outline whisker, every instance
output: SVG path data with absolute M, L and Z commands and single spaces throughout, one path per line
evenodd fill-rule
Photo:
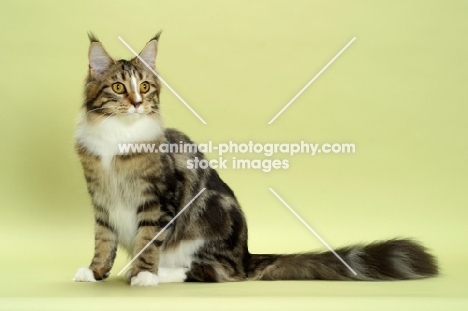
M 86 112 L 86 114 L 87 114 L 94 111 L 108 108 L 106 107 L 99 107 L 94 109 L 93 109 Z
M 169 117 L 165 114 L 160 111 L 161 110 L 156 110 L 152 109 L 153 113 L 154 112 L 163 119 L 166 120 L 168 120 L 172 122 L 173 120 L 173 119 Z
M 151 109 L 151 112 L 160 117 L 162 116 L 161 112 L 157 110 Z
M 101 123 L 103 124 L 107 121 L 108 121 L 109 118 L 115 115 L 117 115 L 117 112 L 115 112 L 107 116 L 107 118 Z
M 103 114 L 99 114 L 99 116 L 98 114 L 95 120 L 98 121 L 100 119 L 105 117 L 107 115 Z

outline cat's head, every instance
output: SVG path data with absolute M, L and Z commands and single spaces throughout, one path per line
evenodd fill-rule
M 158 78 L 155 74 L 155 63 L 160 32 L 149 41 L 139 55 L 130 60 L 115 60 L 107 53 L 102 44 L 93 34 L 89 35 L 90 42 L 89 55 L 89 70 L 85 88 L 85 98 L 84 107 L 88 116 L 97 119 L 101 116 L 123 116 L 153 115 L 157 118 L 159 114 L 159 105 L 160 83 Z

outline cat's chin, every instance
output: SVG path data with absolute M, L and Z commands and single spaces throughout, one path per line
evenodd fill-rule
M 148 117 L 149 115 L 145 113 L 132 113 L 128 112 L 130 113 L 120 114 L 116 116 L 116 117 L 120 118 L 122 121 L 127 122 L 134 122 L 142 119 L 143 118 Z
M 137 119 L 141 118 L 141 117 L 146 115 L 147 114 L 137 113 L 128 113 L 120 115 L 123 116 L 127 118 L 133 119 Z

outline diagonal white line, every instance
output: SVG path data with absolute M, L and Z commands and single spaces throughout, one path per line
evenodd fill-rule
M 120 276 L 120 274 L 128 268 L 143 252 L 150 245 L 175 221 L 199 196 L 206 190 L 206 188 L 202 188 L 199 193 L 193 197 L 181 211 L 177 214 L 176 214 L 174 218 L 170 220 L 168 224 L 160 230 L 156 236 L 150 241 L 134 256 L 130 262 L 125 265 L 117 275 Z
M 140 57 L 138 53 L 137 53 L 129 46 L 127 42 L 123 40 L 119 35 L 118 38 L 136 57 L 153 73 L 153 74 L 157 76 L 162 83 L 183 103 L 202 123 L 206 125 L 207 124 L 195 110 L 177 93 L 160 75 L 154 70 Z
M 272 188 L 269 188 L 270 191 L 288 208 L 302 223 L 304 225 L 330 250 L 354 275 L 357 275 L 357 273 L 339 256 L 312 228 L 294 211 Z
M 341 54 L 351 45 L 356 38 L 357 37 L 353 37 L 346 45 L 346 46 L 341 49 L 320 71 L 291 99 L 276 115 L 275 117 L 268 122 L 268 124 L 272 124 L 295 100 L 317 79 Z

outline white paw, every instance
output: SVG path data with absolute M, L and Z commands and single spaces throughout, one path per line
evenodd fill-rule
M 163 268 L 159 267 L 158 269 L 158 273 L 159 281 L 162 282 L 184 282 L 186 278 L 186 273 L 188 269 L 184 268 Z
M 134 286 L 154 286 L 158 285 L 159 281 L 158 276 L 148 271 L 144 271 L 137 273 L 139 274 L 131 278 L 131 285 Z
M 86 267 L 82 267 L 84 268 L 79 268 L 74 277 L 72 280 L 76 282 L 96 282 L 95 278 L 94 277 L 93 271 Z

